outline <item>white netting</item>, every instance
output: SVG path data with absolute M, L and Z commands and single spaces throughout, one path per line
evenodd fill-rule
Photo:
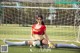
M 38 14 L 42 14 L 44 18 L 44 21 L 47 27 L 47 34 L 49 35 L 50 39 L 55 40 L 67 40 L 74 41 L 79 40 L 79 34 L 78 27 L 80 24 L 80 18 L 79 20 L 80 15 L 80 11 L 79 4 L 60 4 L 44 3 L 39 3 L 23 2 L 2 2 L 2 6 L 0 8 L 0 29 L 1 27 L 0 32 L 1 30 L 0 34 L 0 38 L 11 38 L 15 39 L 19 38 L 20 39 L 24 39 L 29 38 L 31 27 L 27 27 L 29 26 L 30 26 L 35 23 L 35 16 Z M 22 25 L 23 27 L 21 27 Z M 26 27 L 24 27 L 25 25 Z

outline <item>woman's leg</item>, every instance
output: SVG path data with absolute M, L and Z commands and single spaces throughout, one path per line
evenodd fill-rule
M 54 44 L 51 42 L 52 43 L 48 43 L 48 40 L 44 39 L 42 40 L 43 48 L 55 48 Z
M 33 41 L 31 40 L 29 40 L 28 43 L 28 45 L 33 45 Z M 27 42 L 26 43 L 27 45 Z
M 76 45 L 72 44 L 56 44 L 56 47 L 59 48 L 80 48 Z
M 48 45 L 46 44 L 48 44 L 48 40 L 44 39 L 42 40 L 42 44 Z
M 74 44 L 53 44 L 52 42 L 53 46 L 52 48 L 56 48 L 54 47 L 61 48 L 80 48 L 80 47 Z M 48 42 L 45 38 L 44 40 L 43 38 L 42 43 L 47 45 L 48 43 Z
M 11 45 L 17 46 L 28 45 L 28 41 L 17 42 L 5 41 L 6 44 L 8 44 L 8 46 L 13 46 Z

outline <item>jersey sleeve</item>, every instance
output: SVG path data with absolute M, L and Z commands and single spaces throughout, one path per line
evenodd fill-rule
M 31 32 L 33 34 L 34 25 L 32 25 Z
M 42 28 L 43 34 L 45 34 L 46 28 L 46 26 L 43 26 L 43 30 Z
M 34 25 L 32 25 L 32 30 L 34 27 Z
M 44 26 L 43 30 L 46 31 L 46 26 Z

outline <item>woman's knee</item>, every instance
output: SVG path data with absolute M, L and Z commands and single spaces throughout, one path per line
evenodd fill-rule
M 29 45 L 32 45 L 33 43 L 33 41 L 27 41 L 28 46 Z
M 44 39 L 42 41 L 43 44 L 48 44 L 48 40 Z

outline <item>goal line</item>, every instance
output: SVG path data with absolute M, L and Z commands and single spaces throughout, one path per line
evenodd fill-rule
M 13 38 L 0 38 L 0 40 L 14 40 L 25 41 L 23 40 L 27 41 L 25 40 L 30 40 L 32 39 L 27 39 L 15 38 L 17 39 Z M 49 40 L 52 41 L 63 42 L 75 42 L 80 43 L 79 41 L 71 40 L 73 41 L 69 40 L 52 40 L 53 39 Z

